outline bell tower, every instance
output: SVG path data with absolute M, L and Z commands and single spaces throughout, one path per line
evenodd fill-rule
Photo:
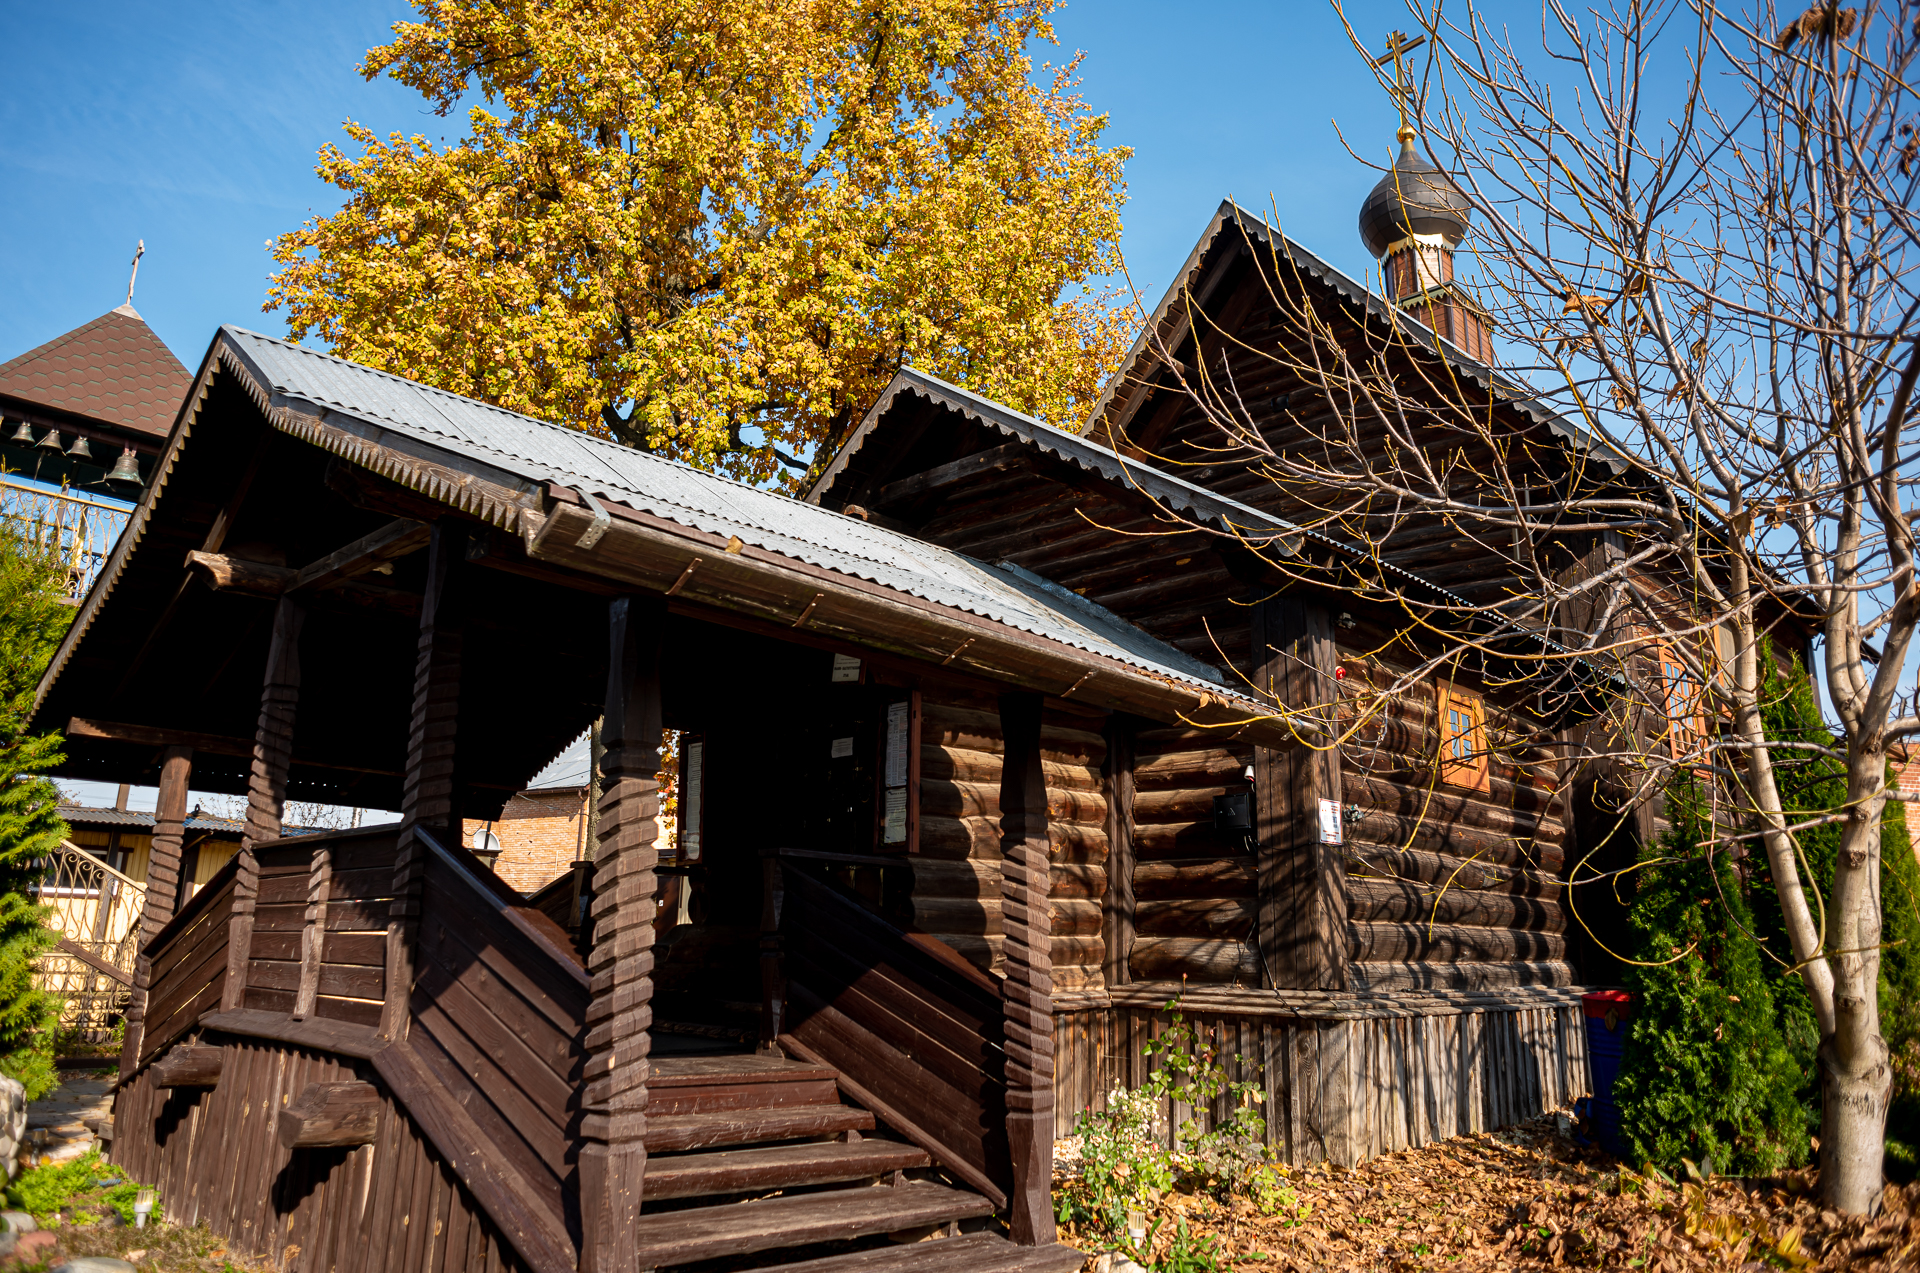
M 1406 106 L 1414 91 L 1402 62 L 1405 53 L 1424 42 L 1424 37 L 1410 41 L 1396 30 L 1377 66 L 1391 58 L 1395 64 L 1395 94 L 1401 109 L 1399 157 L 1367 196 L 1359 213 L 1358 229 L 1369 251 L 1380 261 L 1384 289 L 1391 304 L 1480 362 L 1492 364 L 1491 322 L 1486 312 L 1455 279 L 1454 257 L 1467 232 L 1472 209 L 1471 201 L 1447 175 L 1424 156 L 1416 144 L 1419 135 L 1408 121 Z

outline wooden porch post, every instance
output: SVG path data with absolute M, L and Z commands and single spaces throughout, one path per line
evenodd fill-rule
M 1287 749 L 1255 748 L 1255 787 L 1260 951 L 1269 976 L 1279 989 L 1345 990 L 1349 943 L 1345 860 L 1342 845 L 1321 843 L 1320 802 L 1329 800 L 1344 813 L 1340 760 L 1319 722 L 1330 721 L 1330 712 L 1314 711 L 1295 718 L 1301 742 Z M 1253 615 L 1255 686 L 1283 709 L 1324 708 L 1334 702 L 1337 657 L 1331 617 L 1324 605 L 1283 594 L 1258 604 Z
M 461 827 L 456 766 L 456 734 L 463 635 L 460 625 L 458 575 L 465 558 L 466 530 L 445 519 L 434 522 L 429 548 L 426 586 L 421 606 L 414 693 L 390 918 L 387 934 L 385 993 L 381 1031 L 389 1040 L 407 1037 L 425 853 L 412 832 L 418 826 L 441 838 L 449 848 L 459 847 Z
M 277 601 L 263 683 L 262 696 L 250 768 L 248 802 L 236 870 L 232 910 L 229 926 L 228 969 L 222 997 L 223 1010 L 242 1008 L 258 887 L 255 845 L 280 836 L 300 684 L 299 637 L 305 612 L 298 599 L 284 596 Z
M 1002 863 L 1001 888 L 1004 922 L 1005 980 L 1003 984 L 1008 1138 L 1012 1155 L 1013 1187 L 1008 1201 L 1009 1225 L 1016 1243 L 1045 1246 L 1057 1240 L 1050 1195 L 1054 1122 L 1049 840 L 1047 796 L 1040 752 L 1042 697 L 1035 693 L 1010 693 L 999 698 L 1004 747 L 1001 794 Z
M 660 654 L 665 608 L 659 600 L 624 596 L 611 601 L 609 682 L 602 728 L 601 797 L 593 891 L 593 941 L 589 962 L 592 1000 L 588 1009 L 580 1171 L 583 1234 L 582 1273 L 634 1273 L 640 1266 L 631 1236 L 640 1213 L 646 1162 L 646 1116 L 659 804 L 659 748 L 661 740 Z
M 126 1014 L 120 1072 L 122 1078 L 131 1073 L 140 1051 L 150 972 L 146 945 L 174 914 L 180 889 L 180 864 L 192 764 L 192 749 L 174 745 L 163 751 L 154 832 L 151 843 L 147 888 L 140 924 L 139 949 L 136 958 L 134 981 Z
M 1135 933 L 1135 902 L 1133 882 L 1135 859 L 1132 837 L 1132 813 L 1134 790 L 1134 719 L 1115 712 L 1109 716 L 1105 731 L 1107 757 L 1103 774 L 1107 806 L 1106 827 L 1108 846 L 1103 914 L 1104 982 L 1110 988 L 1131 982 L 1130 955 Z

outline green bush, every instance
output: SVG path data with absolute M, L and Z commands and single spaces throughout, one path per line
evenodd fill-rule
M 70 1211 L 69 1219 L 78 1224 L 96 1222 L 100 1212 L 111 1208 L 128 1226 L 134 1223 L 134 1202 L 142 1186 L 102 1159 L 97 1149 L 69 1162 L 25 1171 L 4 1191 L 8 1205 L 31 1214 L 46 1228 L 59 1224 L 62 1211 Z M 156 1201 L 149 1223 L 160 1220 L 164 1209 Z M 96 1183 L 103 1179 L 120 1182 L 105 1188 Z
M 62 602 L 61 580 L 56 564 L 7 528 L 0 527 L 0 1072 L 23 1082 L 32 1100 L 55 1086 L 52 1047 L 59 1003 L 33 985 L 32 961 L 51 946 L 54 938 L 44 924 L 45 909 L 32 903 L 29 891 L 41 873 L 41 864 L 67 833 L 57 814 L 58 792 L 41 774 L 61 760 L 59 735 L 27 732 L 35 689 L 74 612 Z
M 1781 1031 L 1772 987 L 1753 934 L 1754 920 L 1741 872 L 1724 847 L 1708 846 L 1710 815 L 1701 786 L 1689 774 L 1671 786 L 1666 803 L 1671 830 L 1642 854 L 1629 921 L 1640 942 L 1628 984 L 1636 993 L 1631 1032 L 1614 1094 L 1621 1111 L 1621 1131 L 1634 1160 L 1678 1172 L 1684 1162 L 1710 1160 L 1719 1173 L 1764 1175 L 1806 1161 L 1810 1143 L 1800 1096 L 1805 1072 Z

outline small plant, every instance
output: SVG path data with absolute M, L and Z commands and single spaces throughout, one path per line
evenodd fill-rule
M 1109 1094 L 1106 1109 L 1082 1114 L 1076 1130 L 1082 1141 L 1080 1177 L 1059 1192 L 1058 1217 L 1062 1224 L 1078 1224 L 1110 1242 L 1129 1246 L 1127 1212 L 1146 1210 L 1172 1189 L 1207 1195 L 1223 1203 L 1243 1195 L 1264 1215 L 1278 1215 L 1298 1207 L 1298 1200 L 1281 1168 L 1267 1160 L 1264 1145 L 1266 1122 L 1259 1109 L 1265 1096 L 1257 1082 L 1230 1079 L 1216 1051 L 1202 1040 L 1174 1001 L 1169 1004 L 1170 1028 L 1144 1048 L 1157 1062 L 1147 1080 L 1136 1090 L 1117 1088 Z M 1186 1114 L 1170 1127 L 1168 1111 L 1185 1108 Z M 1216 1265 L 1187 1263 L 1161 1268 L 1202 1269 Z M 1202 1250 L 1179 1237 L 1181 1252 Z M 1225 1114 L 1209 1120 L 1208 1114 L 1224 1104 Z
M 101 1159 L 97 1149 L 73 1161 L 23 1172 L 4 1192 L 8 1205 L 31 1214 L 42 1227 L 56 1227 L 62 1223 L 62 1212 L 71 1209 L 66 1222 L 82 1225 L 96 1223 L 100 1211 L 110 1208 L 128 1225 L 134 1224 L 136 1199 L 143 1188 Z M 101 1179 L 112 1179 L 118 1182 L 108 1187 L 97 1183 Z M 156 1204 L 153 1211 L 157 1218 L 161 1208 Z
M 1164 1255 L 1152 1265 L 1157 1273 L 1219 1273 L 1223 1268 L 1219 1237 L 1208 1235 L 1196 1239 L 1190 1234 L 1186 1220 L 1182 1219 L 1177 1222 L 1175 1232 Z M 1150 1247 L 1164 1221 L 1158 1221 L 1150 1232 L 1148 1243 Z

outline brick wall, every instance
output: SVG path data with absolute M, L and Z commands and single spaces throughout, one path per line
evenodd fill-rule
M 501 818 L 490 825 L 501 844 L 501 853 L 495 865 L 496 873 L 519 893 L 533 893 L 567 870 L 582 852 L 586 819 L 586 788 L 518 793 L 507 802 Z M 468 820 L 464 823 L 463 844 L 472 849 L 476 833 L 488 827 L 485 821 Z

